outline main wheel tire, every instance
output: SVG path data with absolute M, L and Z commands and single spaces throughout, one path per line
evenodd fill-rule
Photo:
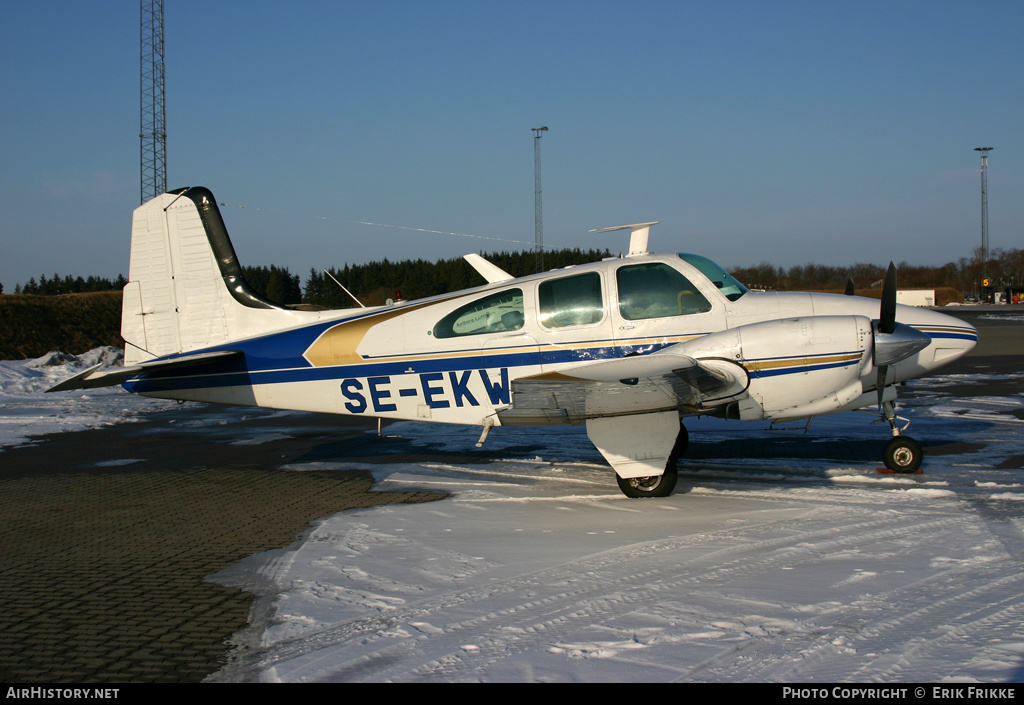
M 677 483 L 677 471 L 673 463 L 662 475 L 633 478 L 623 478 L 616 476 L 617 481 L 621 491 L 628 497 L 633 498 L 665 497 L 670 495 Z
M 884 451 L 884 461 L 887 468 L 895 473 L 904 474 L 911 474 L 916 472 L 921 466 L 923 459 L 923 451 L 920 445 L 913 439 L 905 436 L 897 436 L 888 442 Z

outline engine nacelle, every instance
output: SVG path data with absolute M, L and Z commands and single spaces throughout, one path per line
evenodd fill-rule
M 847 408 L 865 393 L 860 378 L 871 369 L 872 320 L 863 316 L 810 316 L 750 324 L 702 337 L 681 345 L 683 352 L 696 358 L 725 358 L 739 363 L 749 372 L 750 380 L 746 398 L 737 401 L 738 415 L 743 420 L 801 418 L 834 412 Z

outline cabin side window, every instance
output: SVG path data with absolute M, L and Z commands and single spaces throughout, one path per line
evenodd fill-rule
M 458 308 L 443 318 L 434 326 L 432 333 L 435 338 L 448 338 L 517 330 L 521 329 L 525 323 L 522 289 L 511 289 L 489 295 Z
M 625 320 L 637 320 L 703 313 L 711 310 L 711 304 L 683 274 L 665 263 L 646 263 L 620 267 L 616 274 L 620 313 Z
M 590 272 L 558 279 L 542 282 L 538 288 L 540 321 L 545 328 L 552 329 L 593 324 L 602 320 L 604 316 L 604 306 L 599 273 Z

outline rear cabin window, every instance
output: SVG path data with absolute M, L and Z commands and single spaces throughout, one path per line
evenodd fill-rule
M 599 273 L 590 272 L 541 283 L 538 290 L 539 298 L 539 320 L 544 327 L 551 329 L 593 324 L 602 320 L 604 316 L 604 306 Z
M 683 274 L 665 263 L 646 263 L 621 267 L 616 272 L 620 313 L 625 320 L 639 320 L 684 315 L 707 312 L 711 310 L 711 304 Z
M 435 338 L 448 338 L 518 330 L 522 328 L 525 322 L 522 289 L 513 289 L 492 294 L 460 307 L 440 320 L 434 327 L 432 333 Z

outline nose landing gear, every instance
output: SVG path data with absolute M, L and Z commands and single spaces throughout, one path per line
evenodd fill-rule
M 919 443 L 908 436 L 903 435 L 910 421 L 896 415 L 894 402 L 890 401 L 882 402 L 881 409 L 882 416 L 890 425 L 893 438 L 886 445 L 884 451 L 884 461 L 886 468 L 894 473 L 903 474 L 911 474 L 918 471 L 923 460 L 923 451 Z M 897 420 L 906 421 L 905 425 L 901 428 L 897 425 Z

